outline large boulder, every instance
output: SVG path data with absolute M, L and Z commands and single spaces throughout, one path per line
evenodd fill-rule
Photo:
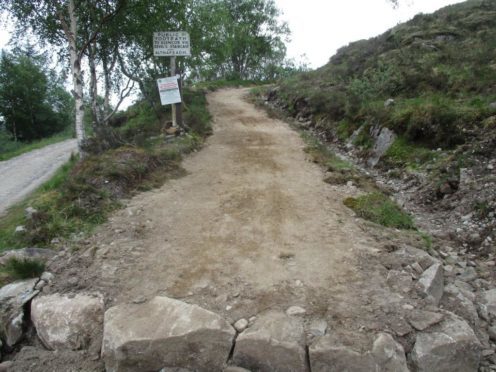
M 235 331 L 229 323 L 218 315 L 199 307 L 166 297 L 156 297 L 147 303 L 118 305 L 107 310 L 104 319 L 104 329 L 102 355 L 105 362 L 106 370 L 110 372 L 135 371 L 158 371 L 165 367 L 176 368 L 183 368 L 199 371 L 221 371 L 228 359 L 233 343 Z
M 404 349 L 391 335 L 384 333 L 380 333 L 374 343 L 371 351 L 361 352 L 356 350 L 354 346 L 350 346 L 354 342 L 350 342 L 345 345 L 340 338 L 335 335 L 331 334 L 322 337 L 309 348 L 309 356 L 312 372 L 340 372 L 344 371 L 363 372 L 377 371 L 388 372 L 409 372 L 407 365 Z
M 432 328 L 434 330 L 429 333 L 418 333 L 416 339 L 415 345 L 411 354 L 412 361 L 418 372 L 426 372 L 430 371 L 443 372 L 464 372 L 477 371 L 480 360 L 481 346 L 477 338 L 472 329 L 465 320 L 449 312 L 444 321 L 437 326 Z
M 254 324 L 237 337 L 233 360 L 236 365 L 252 370 L 261 371 L 306 371 L 305 337 L 303 324 L 300 318 L 288 316 L 284 313 L 276 311 L 270 311 L 258 317 Z
M 6 285 L 0 289 L 0 334 L 1 338 L 8 347 L 11 347 L 21 340 L 25 326 L 24 322 L 25 316 L 25 305 L 39 293 L 34 287 L 38 279 L 31 279 L 27 280 L 19 281 Z
M 444 281 L 443 268 L 440 263 L 435 263 L 425 270 L 419 279 L 417 283 L 417 287 L 421 295 L 430 299 L 433 305 L 437 306 L 439 303 L 442 297 L 444 289 Z
M 88 348 L 94 342 L 100 342 L 101 332 L 103 325 L 104 304 L 103 297 L 99 294 L 86 294 L 66 295 L 56 294 L 38 297 L 32 301 L 31 308 L 31 319 L 36 329 L 39 338 L 48 349 L 53 350 L 76 350 Z

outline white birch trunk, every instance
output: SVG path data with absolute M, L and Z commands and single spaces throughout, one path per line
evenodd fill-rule
M 81 157 L 85 157 L 82 149 L 82 145 L 85 138 L 85 133 L 83 120 L 84 114 L 83 91 L 83 83 L 81 67 L 81 59 L 78 53 L 77 46 L 77 18 L 75 11 L 74 0 L 69 0 L 68 12 L 69 12 L 71 37 L 68 38 L 69 43 L 70 59 L 73 81 L 73 92 L 75 100 L 75 126 L 79 152 Z

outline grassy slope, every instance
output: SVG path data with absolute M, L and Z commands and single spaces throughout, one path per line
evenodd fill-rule
M 369 127 L 378 124 L 392 128 L 400 137 L 386 159 L 397 165 L 406 165 L 428 161 L 436 156 L 432 151 L 438 148 L 451 149 L 475 139 L 483 133 L 494 133 L 496 108 L 491 107 L 490 103 L 496 100 L 496 1 L 473 0 L 444 8 L 431 15 L 418 15 L 412 21 L 398 26 L 375 38 L 356 42 L 339 50 L 328 64 L 317 70 L 299 75 L 281 82 L 277 97 L 291 114 L 310 118 L 315 126 L 329 138 L 345 140 L 357 129 L 362 126 Z M 367 131 L 362 131 L 362 138 L 356 139 L 357 144 L 367 148 Z M 384 107 L 385 99 L 394 98 L 395 104 L 388 108 Z

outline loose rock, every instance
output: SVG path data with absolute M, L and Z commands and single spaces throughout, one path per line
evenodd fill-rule
M 481 305 L 490 317 L 492 317 L 496 318 L 496 288 L 490 290 L 484 291 L 481 295 Z
M 96 335 L 100 334 L 103 324 L 104 303 L 102 295 L 98 295 L 77 294 L 72 297 L 56 293 L 51 295 L 39 297 L 34 300 L 31 305 L 31 319 L 36 329 L 39 338 L 48 349 L 55 350 L 61 350 L 68 349 L 75 350 L 88 348 L 93 341 L 99 342 Z
M 218 371 L 222 370 L 232 347 L 235 331 L 228 322 L 216 314 L 196 306 L 166 297 L 156 297 L 147 303 L 119 305 L 111 308 L 105 312 L 102 355 L 107 371 L 114 371 L 159 370 L 164 366 L 186 368 L 201 371 Z
M 492 341 L 496 341 L 496 324 L 495 326 L 489 327 L 488 332 L 488 334 L 490 338 Z
M 430 267 L 423 273 L 418 281 L 417 286 L 418 289 L 421 294 L 426 297 L 431 297 L 434 305 L 437 306 L 439 303 L 443 294 L 444 285 L 443 272 L 443 268 L 440 263 L 436 263 Z
M 412 312 L 408 316 L 408 320 L 411 325 L 418 331 L 422 331 L 434 325 L 439 323 L 444 317 L 442 314 L 426 311 L 417 310 Z
M 271 311 L 258 317 L 254 324 L 244 332 L 237 338 L 233 358 L 236 365 L 252 370 L 263 371 L 306 371 L 305 352 L 305 339 L 304 330 L 302 322 L 299 318 L 289 316 L 283 313 L 275 311 Z
M 237 331 L 241 333 L 242 332 L 248 327 L 248 320 L 247 320 L 243 318 L 243 319 L 238 320 L 235 324 L 234 322 L 234 327 L 236 330 Z
M 328 325 L 326 321 L 324 320 L 313 320 L 310 324 L 309 329 L 309 333 L 313 336 L 321 336 L 325 335 Z
M 286 310 L 286 314 L 290 316 L 302 315 L 306 313 L 306 310 L 301 307 L 297 306 L 292 306 Z

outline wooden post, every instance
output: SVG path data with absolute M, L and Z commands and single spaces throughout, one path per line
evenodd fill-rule
M 170 76 L 172 77 L 176 75 L 176 57 L 174 56 L 173 55 L 170 59 Z M 172 113 L 172 126 L 175 127 L 177 126 L 176 111 L 176 105 L 174 104 L 171 105 Z
M 174 127 L 178 126 L 182 128 L 182 103 L 178 103 L 176 104 L 172 104 L 172 124 Z M 170 63 L 170 71 L 171 77 L 176 75 L 176 57 L 172 55 Z M 178 83 L 181 96 L 182 98 L 182 88 L 181 79 L 179 76 Z

